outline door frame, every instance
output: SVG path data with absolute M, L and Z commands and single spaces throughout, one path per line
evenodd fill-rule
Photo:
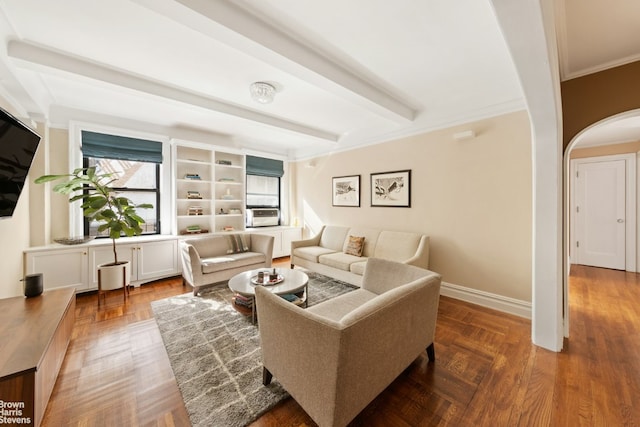
M 625 271 L 637 272 L 637 264 L 636 243 L 637 237 L 636 230 L 637 226 L 636 207 L 636 180 L 636 163 L 637 153 L 630 153 L 628 154 L 611 155 L 594 157 L 571 159 L 570 164 L 570 230 L 569 263 L 572 258 L 577 258 L 576 251 L 576 244 L 577 240 L 576 231 L 576 208 L 577 204 L 576 189 L 576 172 L 579 164 L 625 160 L 625 166 L 626 199 L 625 204 Z

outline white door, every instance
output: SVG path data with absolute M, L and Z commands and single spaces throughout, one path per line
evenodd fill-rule
M 615 269 L 625 270 L 626 205 L 625 201 L 626 191 L 625 160 L 614 160 L 578 164 L 576 180 L 576 232 L 578 264 Z

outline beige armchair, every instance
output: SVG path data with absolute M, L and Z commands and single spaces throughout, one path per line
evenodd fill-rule
M 430 361 L 435 361 L 434 338 L 441 281 L 439 274 L 421 268 L 382 259 L 370 258 L 365 269 L 362 288 L 305 309 L 290 303 L 261 287 L 256 288 L 258 321 L 263 355 L 263 384 L 268 385 L 273 375 L 319 426 L 345 426 L 359 413 L 426 349 Z

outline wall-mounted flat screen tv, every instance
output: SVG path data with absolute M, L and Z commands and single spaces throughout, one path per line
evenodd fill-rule
M 40 140 L 40 136 L 6 111 L 0 109 L 0 218 L 12 216 L 17 204 Z

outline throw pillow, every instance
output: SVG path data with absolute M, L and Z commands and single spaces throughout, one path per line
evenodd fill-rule
M 363 252 L 364 244 L 365 237 L 359 237 L 350 235 L 346 249 L 344 253 L 356 256 L 361 257 Z
M 227 251 L 228 254 L 247 252 L 250 249 L 246 243 L 244 234 L 232 234 L 228 236 L 229 249 Z

